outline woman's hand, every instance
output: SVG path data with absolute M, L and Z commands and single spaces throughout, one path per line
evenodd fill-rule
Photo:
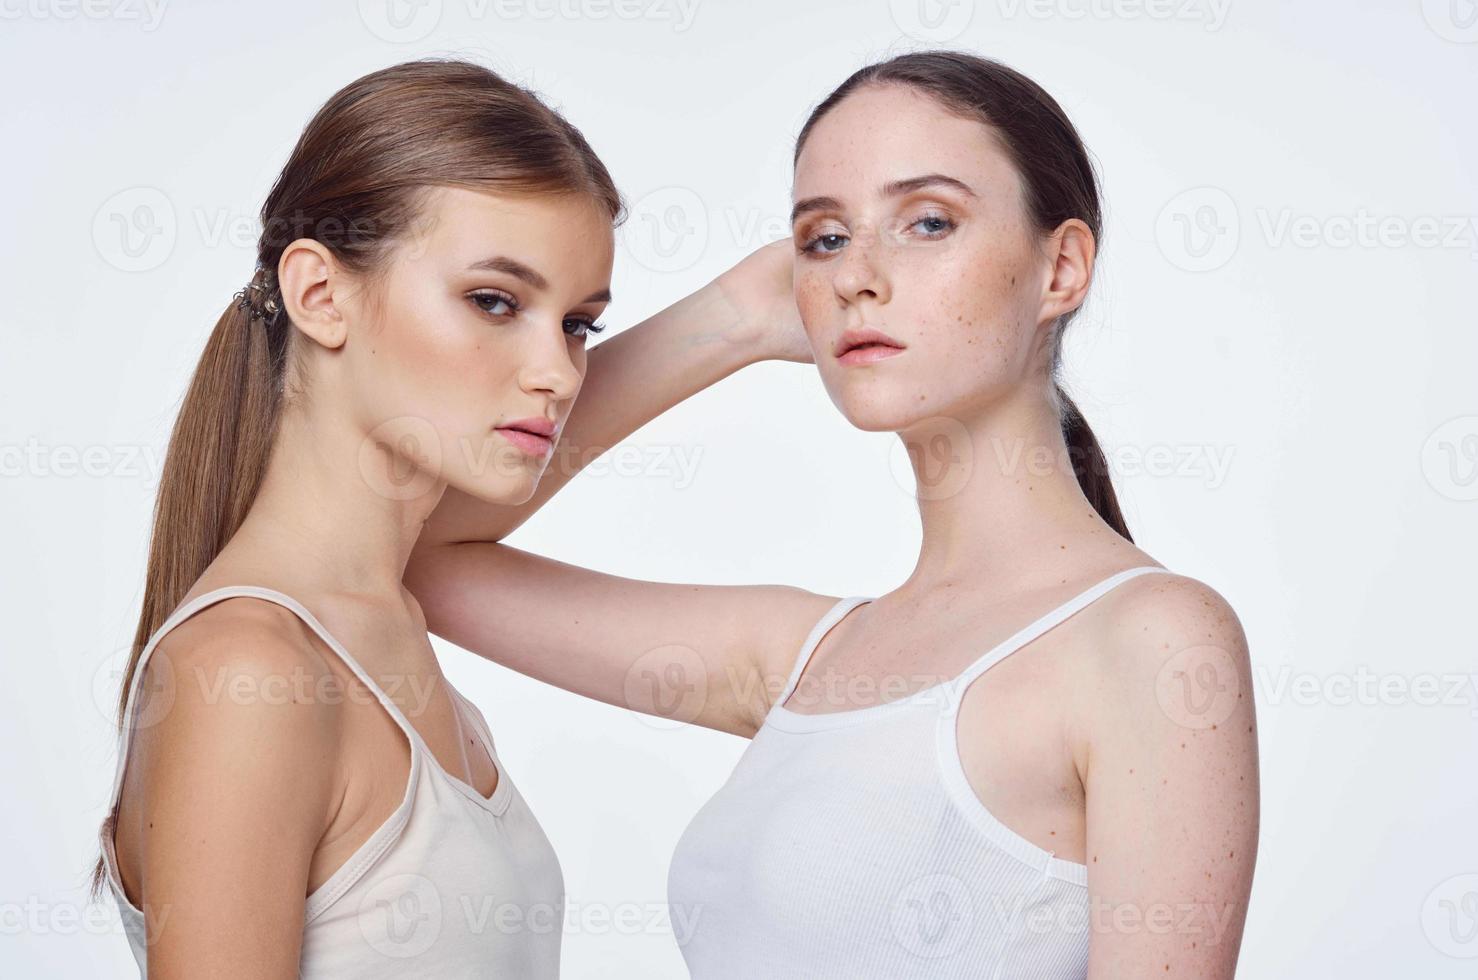
M 712 282 L 722 304 L 732 311 L 730 339 L 737 343 L 751 345 L 759 360 L 772 359 L 813 364 L 813 355 L 794 300 L 792 279 L 794 260 L 793 239 L 785 238 L 760 247 Z

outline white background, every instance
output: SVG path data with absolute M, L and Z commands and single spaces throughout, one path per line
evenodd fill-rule
M 1471 977 L 1478 969 L 1478 685 L 1473 592 L 1478 525 L 1478 336 L 1475 332 L 1478 10 L 1471 1 L 1054 0 L 807 2 L 564 0 L 209 4 L 0 0 L 3 346 L 0 359 L 5 681 L 0 686 L 0 972 L 7 976 L 132 976 L 132 962 L 110 906 L 90 907 L 84 894 L 114 763 L 114 675 L 137 618 L 153 489 L 169 426 L 210 325 L 252 268 L 256 210 L 304 123 L 331 92 L 365 72 L 423 54 L 469 55 L 540 91 L 589 136 L 633 206 L 615 269 L 612 332 L 641 320 L 785 229 L 793 138 L 809 107 L 867 61 L 938 42 L 998 58 L 1038 79 L 1068 109 L 1103 170 L 1108 223 L 1094 296 L 1070 334 L 1068 379 L 1113 457 L 1132 529 L 1159 561 L 1217 587 L 1238 610 L 1252 642 L 1262 753 L 1262 838 L 1240 977 Z M 641 430 L 615 465 L 602 461 L 511 539 L 517 545 L 619 574 L 674 581 L 790 583 L 837 595 L 883 593 L 908 575 L 919 539 L 909 474 L 892 435 L 855 432 L 837 415 L 809 366 L 771 363 L 745 371 Z M 669 930 L 614 928 L 599 912 L 660 916 L 669 853 L 687 820 L 725 778 L 745 744 L 724 734 L 670 728 L 542 686 L 439 642 L 447 674 L 486 712 L 512 773 L 559 850 L 574 911 L 563 954 L 567 977 L 682 977 L 681 959 Z

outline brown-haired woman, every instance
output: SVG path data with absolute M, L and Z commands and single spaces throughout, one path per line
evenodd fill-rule
M 609 299 L 614 227 L 623 209 L 611 177 L 578 131 L 529 92 L 472 63 L 430 59 L 373 72 L 334 94 L 309 123 L 263 205 L 256 275 L 216 322 L 177 418 L 159 491 L 143 606 L 120 701 L 121 748 L 94 887 L 111 886 L 139 965 L 151 978 L 557 976 L 564 892 L 557 856 L 500 763 L 484 718 L 445 681 L 401 572 L 426 519 L 446 487 L 477 501 L 517 505 L 532 495 L 587 369 L 586 339 Z M 652 320 L 643 337 L 672 343 L 679 368 L 767 346 L 746 296 L 781 295 L 773 261 L 750 261 Z
M 821 377 L 836 406 L 860 429 L 898 432 L 917 470 L 924 544 L 912 576 L 883 597 L 834 597 L 783 586 L 715 587 L 633 581 L 554 562 L 496 543 L 554 490 L 545 484 L 529 505 L 506 510 L 448 492 L 406 570 L 432 631 L 498 662 L 592 697 L 754 738 L 732 777 L 689 827 L 672 862 L 669 899 L 690 933 L 682 949 L 694 977 L 1223 977 L 1233 976 L 1253 871 L 1258 821 L 1256 734 L 1246 639 L 1228 603 L 1203 583 L 1170 573 L 1132 543 L 1094 436 L 1056 382 L 1062 331 L 1086 297 L 1102 230 L 1096 177 L 1077 132 L 1052 97 L 1017 71 L 964 53 L 929 52 L 902 56 L 858 71 L 815 109 L 795 148 L 794 294 Z M 655 339 L 648 357 L 605 371 L 571 418 L 569 439 L 608 447 L 682 395 L 722 377 L 729 363 L 694 371 L 664 360 Z M 674 678 L 671 689 L 644 690 L 634 677 Z M 639 350 L 643 326 L 613 339 Z M 637 380 L 665 379 L 655 394 Z

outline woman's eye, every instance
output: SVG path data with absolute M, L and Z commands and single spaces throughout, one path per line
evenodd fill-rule
M 942 216 L 930 215 L 915 221 L 911 227 L 922 228 L 924 233 L 928 237 L 940 237 L 955 227 L 954 222 Z
M 847 236 L 839 234 L 832 233 L 819 235 L 812 238 L 803 246 L 802 251 L 817 254 L 828 254 L 839 250 L 849 240 Z
M 493 316 L 509 316 L 518 311 L 517 303 L 512 297 L 505 294 L 487 291 L 480 291 L 469 294 L 469 299 L 483 312 Z
M 564 321 L 564 329 L 567 334 L 573 337 L 583 339 L 589 334 L 595 334 L 604 330 L 605 326 L 589 320 L 578 318 L 569 318 Z

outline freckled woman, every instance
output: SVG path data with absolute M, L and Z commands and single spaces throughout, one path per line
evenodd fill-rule
M 794 170 L 793 289 L 812 355 L 833 403 L 859 429 L 896 432 L 917 466 L 939 460 L 931 441 L 948 440 L 957 468 L 920 476 L 921 553 L 909 578 L 886 595 L 836 597 L 779 585 L 695 586 L 629 580 L 553 561 L 497 543 L 569 478 L 546 479 L 528 505 L 506 509 L 449 491 L 419 541 L 406 575 L 434 633 L 525 673 L 612 704 L 628 704 L 625 680 L 639 657 L 661 677 L 665 665 L 707 685 L 684 704 L 685 720 L 754 739 L 728 782 L 691 823 L 672 862 L 669 899 L 694 927 L 682 950 L 694 977 L 1232 978 L 1253 874 L 1258 821 L 1256 732 L 1245 635 L 1228 604 L 1205 584 L 1167 571 L 1131 541 L 1093 434 L 1056 381 L 1063 332 L 1088 293 L 1102 227 L 1097 181 L 1079 135 L 1055 101 L 1035 83 L 1002 65 L 961 53 L 910 54 L 860 70 L 817 106 L 798 138 Z M 781 329 L 725 356 L 688 351 L 673 324 L 650 323 L 613 338 L 598 379 L 571 417 L 566 438 L 577 447 L 607 447 L 692 393 L 759 357 L 793 355 Z M 1175 685 L 1211 671 L 1214 717 L 1175 700 Z M 1002 445 L 1066 461 L 1045 473 L 1002 464 Z M 687 648 L 698 662 L 651 663 L 660 651 Z M 804 501 L 836 488 L 795 487 Z

